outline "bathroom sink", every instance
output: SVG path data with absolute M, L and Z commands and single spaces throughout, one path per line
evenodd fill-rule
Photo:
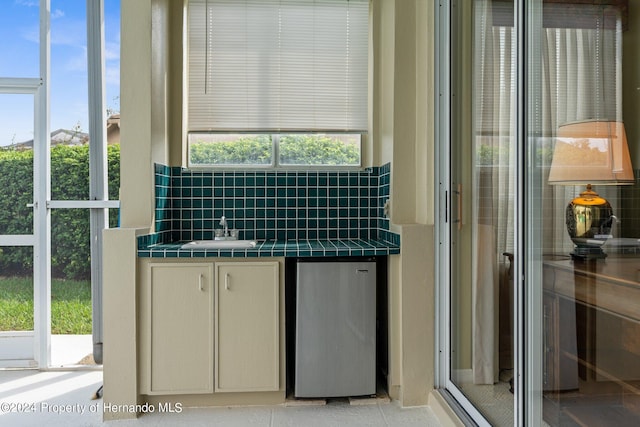
M 239 249 L 254 248 L 257 243 L 255 240 L 202 240 L 198 241 L 193 241 L 182 245 L 181 249 Z

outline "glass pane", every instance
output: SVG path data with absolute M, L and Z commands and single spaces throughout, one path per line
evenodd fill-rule
M 210 165 L 221 166 L 229 165 L 268 166 L 273 164 L 273 144 L 271 135 L 265 134 L 203 134 L 191 133 L 188 138 L 189 166 L 206 166 Z
M 33 300 L 34 292 L 33 269 L 33 247 L 0 247 L 0 303 L 0 332 L 13 331 L 31 331 L 34 327 L 34 305 Z
M 52 7 L 51 90 L 51 194 L 52 200 L 89 200 L 89 153 L 90 137 L 88 129 L 87 63 L 86 52 L 87 47 L 86 34 L 86 2 L 82 0 L 74 0 L 59 11 Z M 107 0 L 104 7 L 105 17 L 105 78 L 107 113 L 105 128 L 108 146 L 109 178 L 109 194 L 111 199 L 118 200 L 119 178 L 119 154 L 120 132 L 119 97 L 119 29 L 120 25 L 119 16 L 120 1 L 116 0 Z M 78 31 L 68 31 L 73 27 Z
M 87 50 L 86 9 L 86 0 L 73 0 L 60 4 L 52 3 L 51 36 L 51 75 L 50 79 L 51 95 L 51 200 L 87 200 L 89 196 L 89 173 L 88 150 L 89 145 L 88 122 L 88 86 L 86 48 Z
M 3 3 L 0 18 L 0 37 L 2 44 L 0 62 L 0 77 L 26 77 L 31 78 L 40 76 L 39 69 L 39 9 L 39 1 L 12 1 Z
M 108 127 L 107 136 L 109 144 L 119 143 L 120 139 L 120 128 L 119 124 L 120 100 L 120 0 L 105 0 L 104 5 L 105 52 L 105 76 L 107 115 L 109 119 L 114 119 L 113 128 L 110 127 L 110 121 L 107 125 Z
M 105 59 L 107 118 L 107 131 L 108 180 L 108 194 L 110 200 L 119 200 L 120 180 L 120 91 L 120 0 L 106 0 L 104 4 L 105 22 Z M 119 209 L 109 209 L 109 228 L 119 227 Z
M 5 149 L 12 148 L 16 150 L 24 150 L 33 148 L 34 128 L 34 99 L 33 95 L 16 94 L 0 94 L 0 148 Z
M 33 208 L 26 205 L 32 204 L 34 200 L 33 177 L 33 160 L 34 99 L 33 95 L 16 95 L 0 94 L 0 134 L 4 145 L 0 146 L 0 186 L 3 190 L 0 194 L 0 234 L 33 234 Z
M 56 209 L 51 212 L 51 273 L 52 277 L 51 300 L 51 333 L 55 335 L 90 335 L 92 331 L 91 274 L 91 261 L 89 209 Z M 78 363 L 81 358 L 92 352 L 91 339 L 79 342 L 84 342 L 86 347 L 75 361 L 66 361 L 70 363 Z
M 494 426 L 512 426 L 514 422 L 512 380 L 514 373 L 513 316 L 514 207 L 516 138 L 516 76 L 515 35 L 513 25 L 513 3 L 477 0 L 473 2 L 458 2 L 452 21 L 453 52 L 452 57 L 452 85 L 453 97 L 451 130 L 452 138 L 452 165 L 451 210 L 453 218 L 451 232 L 451 328 L 450 379 L 476 409 Z M 472 46 L 470 51 L 461 46 Z
M 622 2 L 610 2 L 606 5 L 579 4 L 569 0 L 562 2 L 534 2 L 528 11 L 530 74 L 527 101 L 529 107 L 527 191 L 527 279 L 529 311 L 533 313 L 527 333 L 533 353 L 529 362 L 530 384 L 543 406 L 532 405 L 530 417 L 554 426 L 597 425 L 637 425 L 640 415 L 640 221 L 638 175 L 640 129 L 636 123 L 640 103 L 635 96 L 622 96 L 636 91 L 637 85 L 627 78 L 635 70 L 639 50 L 633 39 L 631 24 L 640 14 Z
M 361 134 L 290 134 L 280 136 L 278 145 L 279 151 L 279 164 L 284 165 L 332 166 L 360 166 L 361 162 Z

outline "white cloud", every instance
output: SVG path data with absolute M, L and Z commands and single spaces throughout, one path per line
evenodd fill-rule
M 34 7 L 39 6 L 39 1 L 35 0 L 15 0 L 15 4 L 16 4 L 28 7 Z
M 55 10 L 51 12 L 51 19 L 55 19 L 60 18 L 65 16 L 65 14 L 62 10 L 58 9 L 55 9 Z

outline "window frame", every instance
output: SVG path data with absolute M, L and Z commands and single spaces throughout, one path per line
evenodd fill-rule
M 187 132 L 186 140 L 187 150 L 186 164 L 188 169 L 206 171 L 210 170 L 221 171 L 228 171 L 242 169 L 256 171 L 283 170 L 314 171 L 312 170 L 329 171 L 360 171 L 365 169 L 364 158 L 368 140 L 366 132 L 265 132 L 197 132 Z M 267 135 L 271 136 L 272 144 L 272 156 L 270 164 L 243 164 L 239 163 L 217 164 L 202 164 L 192 163 L 190 155 L 190 135 L 208 135 Z M 329 165 L 327 164 L 284 164 L 280 162 L 280 151 L 279 147 L 280 139 L 282 135 L 332 135 L 359 136 L 359 160 L 358 164 Z
M 375 23 L 372 18 L 373 12 L 372 5 L 369 0 L 369 10 L 367 44 L 367 64 L 366 117 L 366 129 L 333 130 L 325 129 L 298 129 L 290 131 L 283 129 L 273 130 L 249 129 L 201 130 L 189 130 L 189 99 L 189 15 L 188 11 L 190 0 L 185 0 L 184 4 L 183 27 L 183 109 L 182 117 L 183 129 L 183 165 L 189 169 L 204 171 L 226 171 L 242 169 L 257 171 L 295 170 L 302 171 L 362 171 L 372 166 L 371 162 L 372 158 L 371 153 L 373 149 L 369 138 L 371 122 L 373 94 L 372 70 L 375 65 L 372 58 L 373 50 L 373 31 Z M 190 157 L 190 136 L 199 134 L 241 134 L 270 135 L 272 139 L 272 158 L 269 164 L 254 165 L 248 164 L 193 164 Z M 324 164 L 281 164 L 279 157 L 279 139 L 281 135 L 293 135 L 302 134 L 308 135 L 319 134 L 355 136 L 359 136 L 359 164 L 330 165 Z

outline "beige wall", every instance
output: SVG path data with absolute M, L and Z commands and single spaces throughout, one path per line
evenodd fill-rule
M 152 162 L 151 153 L 151 86 L 150 82 L 151 70 L 151 0 L 141 0 L 134 2 L 124 2 L 121 6 L 121 141 L 121 186 L 120 191 L 121 209 L 120 211 L 122 227 L 150 227 L 153 199 L 153 193 L 151 169 Z
M 407 406 L 427 404 L 429 392 L 434 388 L 434 288 L 435 284 L 434 267 L 434 177 L 433 173 L 434 151 L 434 4 L 425 0 L 399 0 L 395 1 L 383 1 L 373 10 L 379 14 L 374 20 L 379 38 L 375 51 L 378 55 L 374 71 L 375 85 L 373 108 L 378 127 L 372 129 L 380 164 L 391 162 L 391 220 L 393 229 L 401 235 L 401 256 L 391 258 L 389 275 L 390 351 L 390 395 Z
M 144 229 L 117 228 L 103 231 L 103 284 L 103 337 L 104 345 L 103 368 L 103 380 L 104 388 L 103 401 L 112 405 L 133 405 L 142 402 L 138 391 L 138 372 L 137 368 L 138 348 L 137 321 L 136 264 L 137 235 L 146 233 Z M 105 411 L 103 415 L 105 420 L 135 417 L 136 413 Z
M 177 50 L 176 45 L 181 48 L 182 2 L 167 0 L 137 0 L 133 2 L 122 2 L 121 10 L 121 182 L 120 194 L 121 206 L 121 223 L 123 227 L 150 227 L 153 223 L 154 204 L 153 193 L 153 166 L 154 162 L 179 165 L 181 161 L 170 162 L 172 158 L 181 158 L 181 146 L 172 142 L 181 140 L 181 119 L 182 67 L 181 50 Z
M 372 62 L 371 145 L 374 149 L 367 155 L 375 166 L 392 161 L 391 218 L 393 230 L 401 234 L 401 255 L 392 257 L 389 276 L 390 352 L 390 382 L 392 396 L 408 406 L 426 404 L 433 385 L 434 345 L 434 193 L 433 160 L 434 4 L 427 0 L 372 0 Z M 121 178 L 122 227 L 149 229 L 153 223 L 153 162 L 180 166 L 184 157 L 182 115 L 183 73 L 182 2 L 173 0 L 138 0 L 122 2 L 121 101 Z M 117 293 L 121 288 L 127 296 L 135 286 L 135 264 L 131 265 L 129 252 L 107 251 L 106 265 L 126 267 L 120 277 L 105 276 L 105 285 Z M 109 342 L 105 337 L 105 376 L 119 369 L 114 363 L 126 363 L 124 359 L 107 360 Z M 130 234 L 111 236 L 124 247 L 130 243 Z M 105 305 L 105 318 L 114 317 L 120 307 Z M 110 377 L 112 390 L 120 390 L 127 386 Z

